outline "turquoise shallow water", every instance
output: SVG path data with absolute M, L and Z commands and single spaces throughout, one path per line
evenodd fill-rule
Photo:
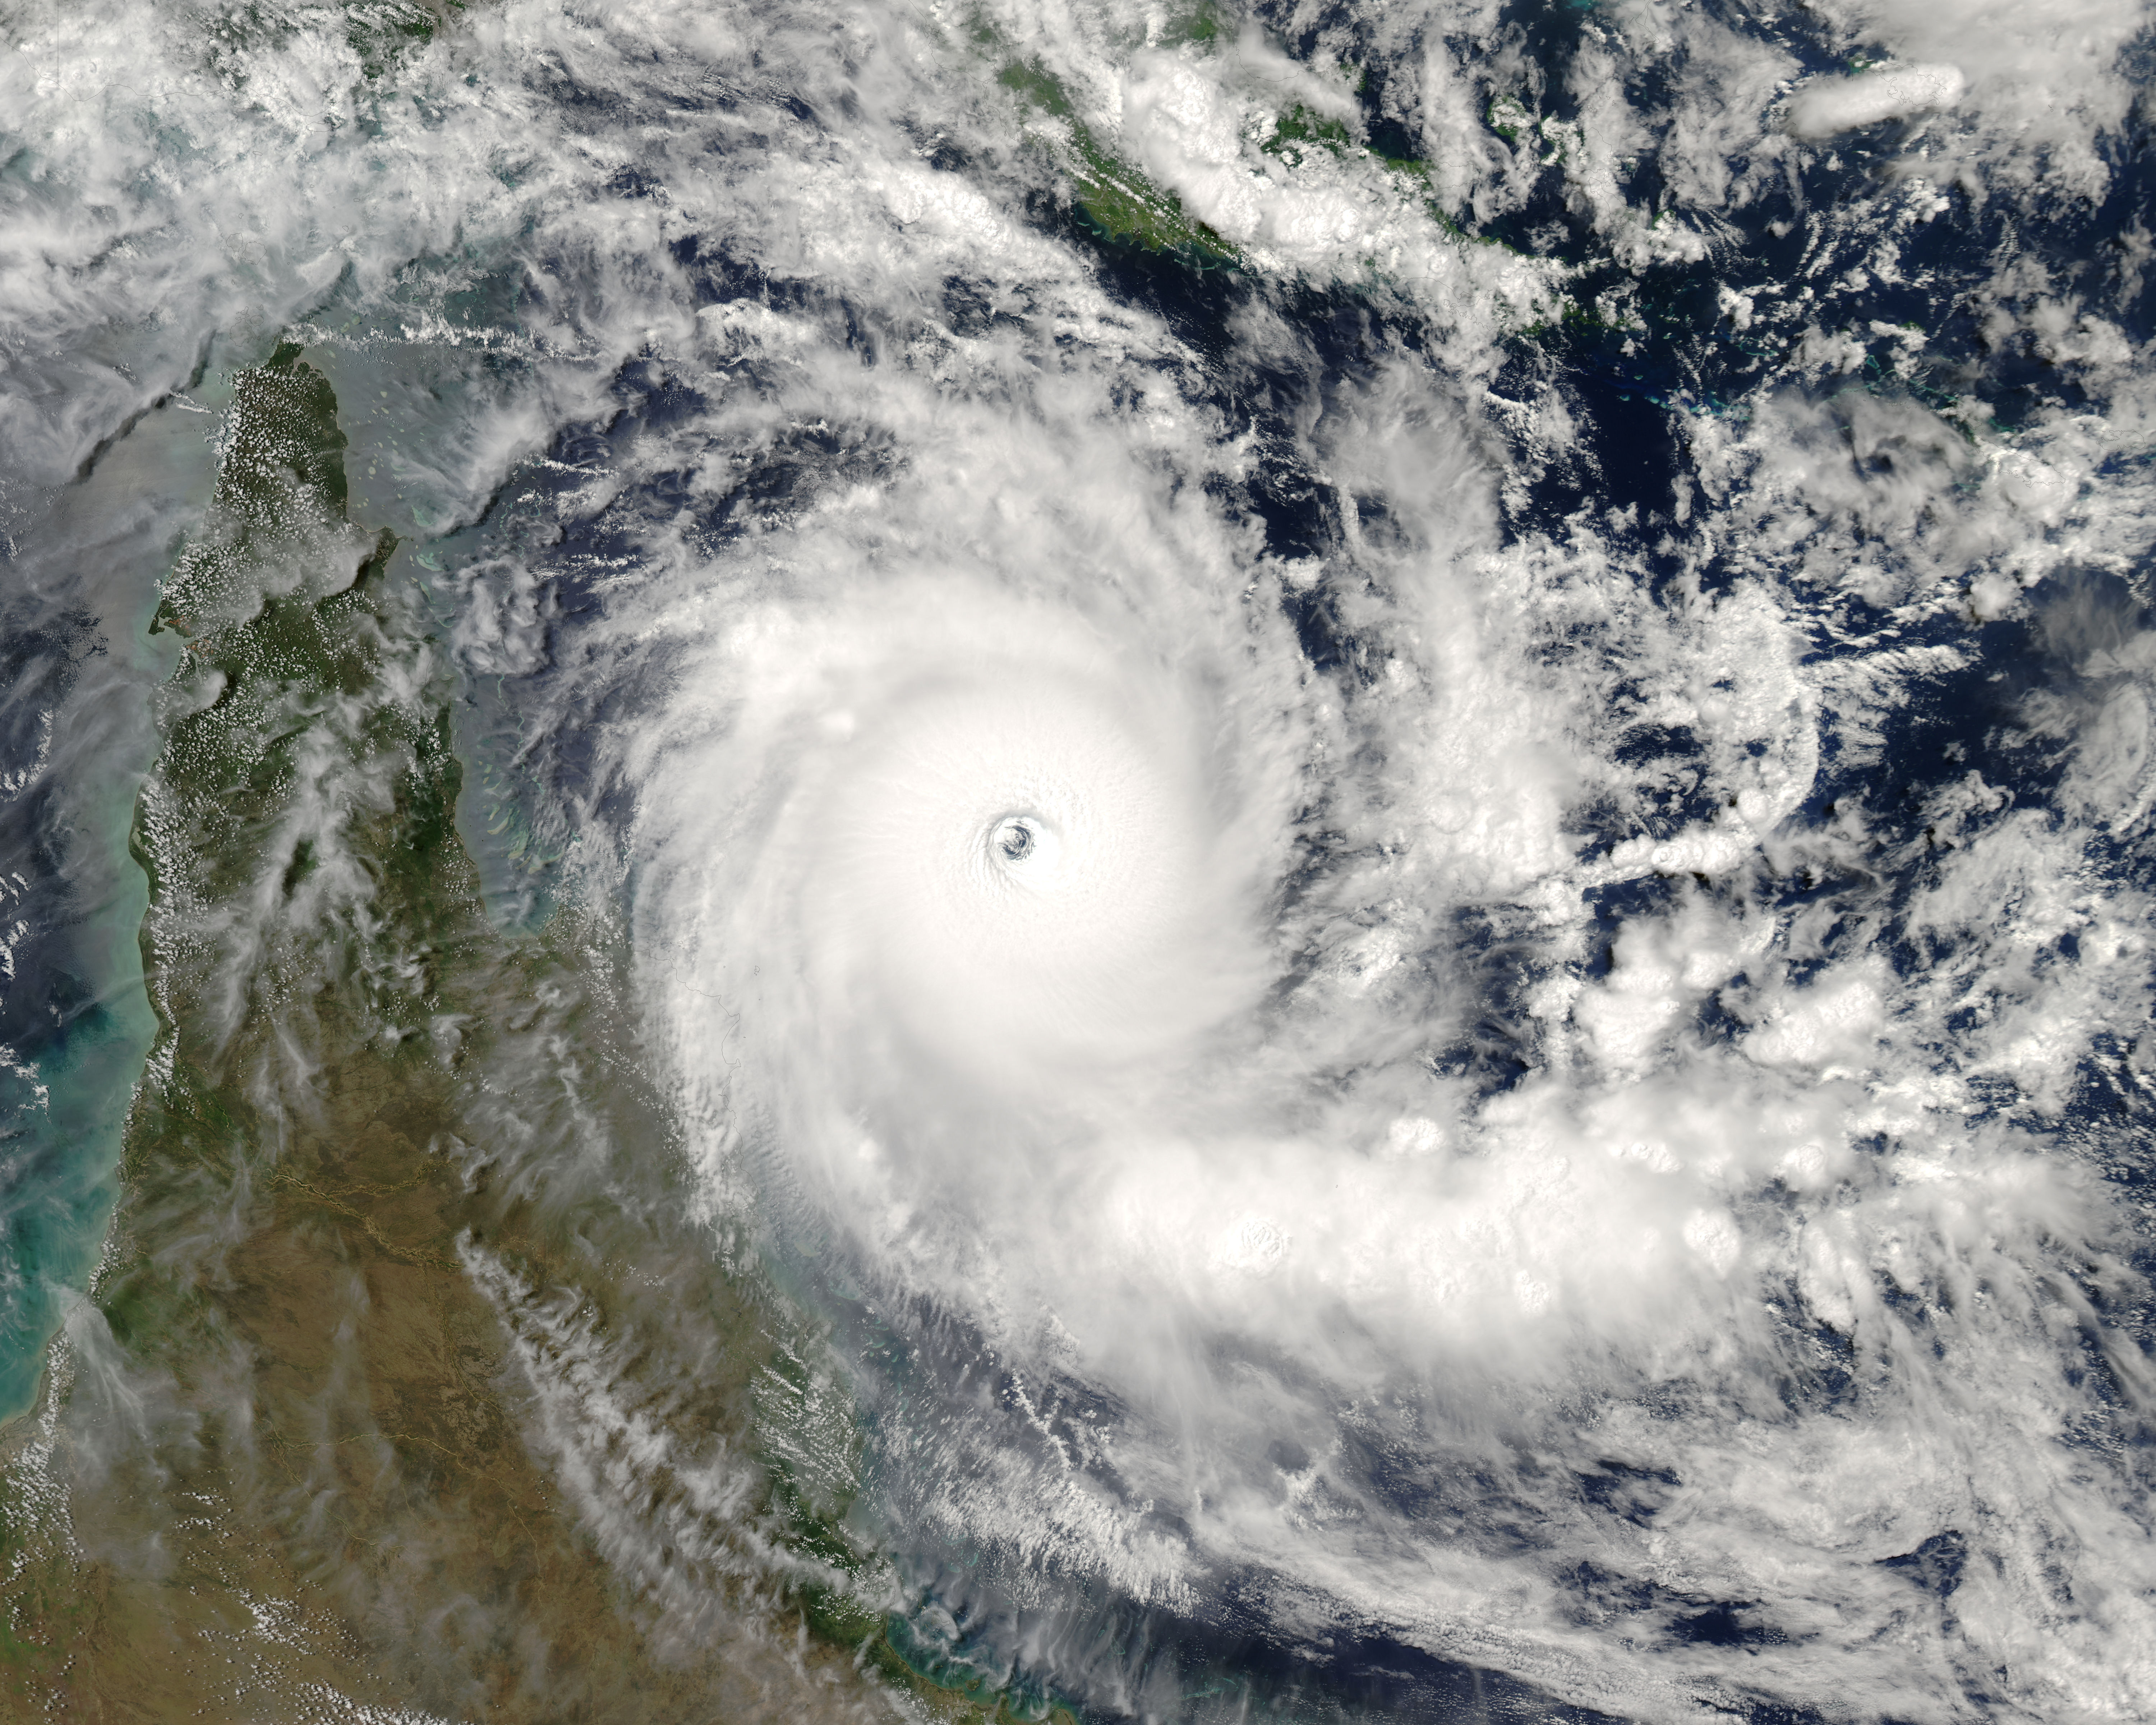
M 108 970 L 82 980 L 102 983 L 106 1002 L 84 1004 L 33 1063 L 34 1082 L 16 1071 L 8 1074 L 7 1310 L 0 1337 L 0 1419 L 27 1410 L 35 1398 L 49 1335 L 64 1320 L 68 1303 L 87 1286 L 100 1251 L 117 1190 L 116 1176 L 128 1105 L 154 1033 L 154 1019 L 141 994 L 140 969 L 117 957 Z M 113 933 L 130 946 L 146 897 L 115 906 Z
M 140 1093 L 171 1108 L 157 1228 L 111 1323 L 77 1305 L 111 1399 L 76 1404 L 88 1507 L 159 1335 L 222 1351 L 136 1459 L 162 1479 L 220 1418 L 235 1432 L 232 1542 L 295 1554 L 251 1599 L 339 1588 L 430 1708 L 467 1717 L 490 1681 L 428 1664 L 466 1579 L 378 1566 L 430 1538 L 521 1562 L 520 1457 L 634 1618 L 690 1642 L 749 1586 L 944 1679 L 1104 1719 L 1283 1715 L 1824 1717 L 2118 1717 L 2152 1682 L 2151 988 L 2156 939 L 2156 340 L 2146 7 L 1520 1 L 1167 10 L 1127 0 L 693 8 L 498 0 L 439 30 L 397 8 L 173 9 L 100 0 L 34 13 L 7 74 L 52 146 L 8 158 L 0 187 L 55 260 L 9 280 L 52 355 L 11 371 L 0 498 L 27 601 L 7 624 L 7 942 L 6 1391 L 15 1406 L 97 1255 L 126 1091 L 150 1029 L 129 947 L 145 885 L 124 846 L 135 778 L 168 736 L 156 934 L 193 1043 Z M 518 1575 L 487 1596 L 469 1645 L 525 1652 L 543 1618 Z M 129 1506 L 141 1549 L 222 1527 L 179 1487 Z M 197 655 L 171 696 L 141 614 L 168 581 Z M 684 1296 L 716 1263 L 771 1331 Z M 731 1414 L 696 1395 L 752 1376 Z
M 147 882 L 126 855 L 131 803 L 65 823 L 74 849 L 64 865 L 85 879 L 109 878 L 115 888 L 102 899 L 81 906 L 50 881 L 18 896 L 8 1010 L 10 1060 L 0 1077 L 0 1419 L 18 1414 L 33 1400 L 49 1338 L 91 1278 L 112 1209 L 126 1111 L 156 1026 L 144 989 L 136 932 L 148 902 Z M 58 910 L 67 920 L 38 928 L 31 917 Z
M 162 575 L 184 528 L 205 503 L 215 455 L 206 437 L 214 417 L 192 398 L 151 410 L 56 494 L 17 481 L 4 500 L 14 508 L 5 571 L 15 585 L 0 601 L 0 937 L 8 955 L 0 984 L 0 1419 L 19 1414 L 34 1397 L 48 1342 L 96 1266 L 111 1214 L 126 1112 L 157 1027 L 144 987 L 140 937 L 150 882 L 130 848 L 138 790 L 158 747 L 152 692 L 178 658 L 173 643 L 146 635 Z

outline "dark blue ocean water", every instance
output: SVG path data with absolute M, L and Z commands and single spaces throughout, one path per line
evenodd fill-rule
M 2043 305 L 2066 303 L 2138 354 L 2156 336 L 2141 264 L 2156 217 L 2148 119 L 2143 108 L 2090 136 L 2102 195 L 2049 198 L 1971 150 L 1921 224 L 1892 224 L 1914 147 L 1945 148 L 1931 118 L 1889 120 L 1800 154 L 1748 201 L 1716 211 L 1711 243 L 1689 263 L 1618 256 L 1596 212 L 1558 170 L 1471 228 L 1474 239 L 1563 264 L 1573 314 L 1505 335 L 1474 392 L 1433 396 L 1433 415 L 1488 398 L 1563 402 L 1565 439 L 1490 411 L 1486 428 L 1503 471 L 1500 547 L 1589 543 L 1652 608 L 1673 616 L 1769 579 L 1814 684 L 1875 661 L 1885 635 L 1909 665 L 1890 697 L 1820 708 L 1817 769 L 1772 855 L 1729 875 L 1649 871 L 1588 886 L 1582 986 L 1606 983 L 1620 931 L 1691 903 L 1810 930 L 1783 987 L 1870 955 L 1911 991 L 1958 963 L 2005 964 L 1989 933 L 1955 943 L 1911 918 L 1986 832 L 2028 816 L 2074 834 L 2080 876 L 2123 904 L 2156 886 L 2146 825 L 2073 814 L 2061 792 L 2149 617 L 2146 438 L 2131 431 L 2121 374 L 2044 336 Z M 977 1452 L 1049 1456 L 1058 1422 L 1133 1417 L 1081 1376 L 1029 1379 L 966 1312 L 927 1297 L 896 1307 L 869 1271 L 776 1240 L 770 1267 L 855 1372 L 865 1451 L 860 1532 L 887 1544 L 914 1594 L 893 1635 L 924 1674 L 1005 1690 L 1027 1712 L 1067 1702 L 1087 1717 L 1604 1717 L 1232 1560 L 1206 1566 L 1196 1603 L 1148 1604 L 1081 1567 L 1040 1568 L 995 1529 L 953 1535 L 922 1479 Z M 663 536 L 716 560 L 788 531 L 819 499 L 904 473 L 904 448 L 826 419 L 743 447 L 722 490 L 697 481 L 725 438 L 713 377 L 653 343 L 613 367 L 466 516 L 421 544 L 444 638 L 459 629 L 475 572 L 515 567 L 532 603 L 516 651 L 465 666 L 456 738 L 466 770 L 463 826 L 504 929 L 531 931 L 576 890 L 558 866 L 579 839 L 625 845 L 640 790 L 606 737 L 663 718 L 673 661 L 619 656 L 617 588 Z M 142 704 L 142 679 L 99 670 L 140 616 L 86 609 L 63 569 L 0 601 L 0 1409 L 23 1406 L 68 1294 L 87 1283 L 111 1201 L 119 1116 L 148 1041 L 129 936 L 147 890 L 122 859 L 130 775 L 145 761 L 145 725 L 113 721 L 95 751 L 64 733 L 96 703 Z M 1259 559 L 1324 567 L 1282 601 L 1312 675 L 1366 690 L 1384 675 L 1375 558 L 1403 499 L 1342 484 L 1310 433 L 1409 364 L 1445 372 L 1445 330 L 1420 306 L 1368 285 L 1294 279 L 1106 232 L 1078 201 L 1044 187 L 1015 213 L 1033 234 L 1085 259 L 1108 301 L 1164 327 L 1185 354 L 1178 388 L 1258 452 L 1238 479 L 1206 480 Z M 1968 1055 L 1986 1009 L 1970 1003 L 1930 1025 L 1938 1070 L 1966 1069 L 1968 1127 L 2028 1132 L 2110 1188 L 2120 1214 L 2141 1217 L 2155 1168 L 2148 1001 L 2069 1030 L 2083 1043 L 2063 1093 L 2034 1097 L 2010 1071 Z M 1024 319 L 983 280 L 954 272 L 932 303 L 892 305 L 861 281 L 777 266 L 732 233 L 675 210 L 663 244 L 675 310 L 757 307 L 823 330 L 865 372 L 887 364 L 910 320 L 983 339 Z M 1552 1493 L 1650 1534 L 1681 1477 L 1609 1457 L 1523 1491 L 1378 1435 L 1344 1442 L 1332 1477 L 1419 1537 L 1532 1554 Z M 1428 1071 L 1481 1106 L 1547 1069 L 1549 1037 L 1533 1004 L 1548 957 L 1488 904 L 1452 911 L 1444 957 L 1477 1005 L 1426 1053 Z M 2010 604 L 1979 592 L 1999 554 L 1977 543 L 1951 568 L 1956 510 L 1978 511 L 1995 452 L 2107 413 L 2109 442 L 2075 488 L 2080 521 L 2034 534 L 2056 553 Z M 1563 1577 L 1583 1637 L 1635 1624 L 1667 1651 L 1784 1647 L 1804 1637 L 1764 1592 L 1686 1591 L 1579 1561 Z M 1254 13 L 1286 53 L 1358 64 L 1359 133 L 1379 157 L 1422 159 L 1416 69 L 1440 38 L 1342 8 Z M 1732 803 L 1708 737 L 1671 723 L 1597 740 L 1618 768 L 1652 768 L 1671 790 L 1649 808 L 1611 793 L 1567 810 L 1584 861 L 1714 823 Z M 1829 19 L 1719 5 L 1695 8 L 1693 48 L 1637 60 L 1623 93 L 1648 128 L 1629 199 L 1656 206 L 1683 85 L 1715 28 L 1779 44 L 1810 75 L 1848 69 L 1851 33 Z M 452 321 L 545 330 L 595 267 L 583 240 L 536 228 L 506 252 L 420 255 L 463 285 L 429 304 Z M 1497 7 L 1481 33 L 1535 77 L 1545 127 L 1589 126 L 1599 9 L 1567 3 Z M 1867 585 L 1808 561 L 1802 498 L 1718 506 L 1709 452 L 1779 425 L 1832 500 L 1817 506 L 1880 573 Z M 1666 666 L 1586 621 L 1543 642 L 1542 666 L 1594 685 L 1612 711 L 1649 703 Z M 1864 1363 L 1792 1298 L 1790 1355 L 1812 1362 L 1779 1386 L 1792 1420 L 1855 1414 Z M 2145 1412 L 2093 1343 L 2068 1370 L 2097 1414 L 2087 1440 L 2123 1482 L 2152 1483 Z M 1950 1630 L 1974 1527 L 1943 1526 L 1878 1559 Z M 2156 1251 L 2139 1223 L 2115 1246 L 2141 1278 L 2099 1313 L 2147 1356 Z M 565 64 L 552 93 L 565 126 L 599 132 L 650 116 Z M 345 284 L 310 314 L 362 348 L 411 307 Z M 1700 1048 L 1733 1050 L 1748 1034 L 1743 973 L 1691 1007 L 1681 1032 Z M 1282 901 L 1322 891 L 1358 840 L 1312 819 Z M 1177 1543 L 1192 1526 L 1102 1466 L 1091 1484 Z M 2080 934 L 2046 930 L 2015 946 L 2025 978 L 2078 963 Z M 628 208 L 660 198 L 665 164 L 628 164 L 594 196 Z M 1736 1684 L 1717 1704 L 1763 1722 L 1827 1715 Z M 1827 370 L 1804 349 L 1804 331 L 1856 331 L 1863 357 Z M 1973 1664 L 1949 1704 L 1967 1717 L 2010 1712 Z M 925 140 L 922 159 L 961 182 L 983 172 L 960 141 Z M 537 368 L 497 354 L 466 377 L 513 393 Z M 852 117 L 794 100 L 788 123 L 840 136 Z M 1953 834 L 1937 832 L 1943 799 L 1973 782 L 1984 792 Z M 2145 31 L 2123 51 L 2118 75 L 2144 87 L 2153 49 Z M 740 364 L 726 387 L 767 388 L 782 360 Z M 767 110 L 738 92 L 706 90 L 706 115 Z M 1821 844 L 1861 809 L 1862 844 Z M 1290 1445 L 1271 1465 L 1299 1476 L 1311 1459 Z M 923 1432 L 963 1434 L 928 1461 Z
M 1603 256 L 1589 221 L 1555 184 L 1483 231 L 1575 265 L 1580 299 L 1621 279 L 1635 290 L 1644 330 L 1578 323 L 1512 337 L 1490 389 L 1502 396 L 1561 387 L 1573 413 L 1574 444 L 1508 504 L 1508 535 L 1556 534 L 1584 511 L 1602 522 L 1602 547 L 1650 594 L 1717 595 L 1757 575 L 1762 554 L 1739 534 L 1703 553 L 1677 510 L 1691 480 L 1691 426 L 1711 419 L 1737 429 L 1788 391 L 1822 403 L 1823 458 L 1876 475 L 1931 452 L 1861 444 L 1852 424 L 1876 402 L 1948 408 L 1998 434 L 2087 403 L 2074 372 L 1980 329 L 2001 259 L 2025 256 L 2080 287 L 2138 346 L 2151 337 L 2147 293 L 2117 269 L 2121 235 L 2156 220 L 2145 134 L 2107 136 L 2107 196 L 2044 213 L 1948 191 L 1945 210 L 1902 250 L 1903 280 L 1851 287 L 1844 278 L 1877 244 L 1867 223 L 1823 219 L 1874 197 L 1913 128 L 1893 121 L 1861 131 L 1740 212 L 1708 260 L 1631 273 Z M 1082 1380 L 1026 1386 L 959 1314 L 928 1308 L 888 1322 L 807 1261 L 793 1267 L 802 1297 L 832 1314 L 869 1387 L 870 1453 L 918 1602 L 900 1638 L 924 1674 L 1102 1719 L 1170 1716 L 1584 1720 L 1601 1716 L 1507 1675 L 1441 1656 L 1349 1618 L 1283 1628 L 1276 1577 L 1230 1568 L 1209 1572 L 1199 1609 L 1145 1607 L 1094 1584 L 1018 1584 L 995 1541 L 956 1543 L 906 1517 L 918 1425 L 984 1421 L 994 1444 L 1045 1452 L 1039 1426 L 1102 1404 Z M 2071 755 L 2016 719 L 2032 691 L 2085 706 L 2102 694 L 2085 669 L 2091 653 L 2148 628 L 2148 566 L 2080 566 L 2067 559 L 2016 614 L 1986 623 L 1939 610 L 1901 629 L 1908 648 L 1952 644 L 1964 662 L 1912 689 L 1854 761 L 1825 727 L 1819 773 L 1790 826 L 1822 829 L 1854 804 L 1870 818 L 1870 855 L 1839 870 L 1761 869 L 1732 887 L 1758 915 L 1831 908 L 1809 970 L 1868 949 L 1911 978 L 1949 956 L 1902 927 L 1905 908 L 1939 880 L 1925 824 L 1940 793 L 1975 774 L 1999 791 L 1997 814 L 2049 802 Z M 824 486 L 875 480 L 895 454 L 814 427 L 762 454 L 716 502 L 690 495 L 708 399 L 654 360 L 616 374 L 605 417 L 563 428 L 547 453 L 579 477 L 619 468 L 638 476 L 600 515 L 558 514 L 565 483 L 508 493 L 469 544 L 517 547 L 547 570 L 548 653 L 522 691 L 491 690 L 480 704 L 507 763 L 479 783 L 502 788 L 520 772 L 566 803 L 603 812 L 633 795 L 599 781 L 590 730 L 567 725 L 534 740 L 516 711 L 561 712 L 550 679 L 578 685 L 579 630 L 607 606 L 593 574 L 636 557 L 652 521 L 691 512 L 691 536 L 716 548 L 760 529 Z M 1425 342 L 1426 326 L 1350 289 L 1280 289 L 1236 270 L 1116 241 L 1046 201 L 1034 218 L 1069 245 L 1091 251 L 1114 297 L 1163 321 L 1201 358 L 1212 407 L 1269 454 L 1223 506 L 1259 525 L 1271 556 L 1337 559 L 1348 507 L 1364 533 L 1383 531 L 1383 500 L 1344 497 L 1307 454 L 1301 428 Z M 2036 1117 L 2011 1081 L 1978 1080 L 1979 1111 L 2085 1146 L 2131 1204 L 2156 1175 L 2150 1090 L 2138 1076 L 2145 1024 L 2097 1034 L 2062 1111 Z M 1830 283 L 1807 311 L 1822 326 L 1887 322 L 1926 331 L 1921 362 L 1898 372 L 1876 357 L 1826 385 L 1794 379 L 1785 341 L 1733 326 L 1717 295 L 1738 258 L 1750 280 Z M 1483 1009 L 1431 1064 L 1486 1096 L 1513 1086 L 1537 1061 L 1517 942 L 1464 912 L 1454 959 L 1473 968 Z M 1659 1591 L 1584 1563 L 1571 1577 L 1581 1623 L 1651 1615 L 1666 1645 L 1739 1649 L 1786 1644 L 1793 1634 L 1758 1595 Z M 1535 1506 L 1504 1501 L 1500 1481 L 1447 1476 L 1378 1445 L 1341 1465 L 1405 1522 L 1532 1550 Z M 693 233 L 673 243 L 698 307 L 752 303 L 860 328 L 862 363 L 875 363 L 876 311 L 826 285 L 773 278 L 731 253 L 724 234 Z M 1373 675 L 1350 567 L 1291 598 L 1291 620 L 1312 666 L 1348 680 Z M 1660 727 L 1625 738 L 1617 758 L 1702 768 L 1646 826 L 1664 838 L 1717 813 L 1698 738 Z M 1895 607 L 1795 583 L 1815 605 L 1807 665 L 1869 652 Z M 1587 896 L 1604 937 L 1581 973 L 1606 977 L 1618 929 L 1671 908 L 1696 886 L 1681 873 L 1613 883 Z M 1573 1477 L 1572 1491 L 1647 1530 L 1676 1477 L 1609 1460 Z M 1951 1617 L 1966 1542 L 1948 1527 L 1881 1563 Z M 1507 7 L 1502 16 L 1546 65 L 1563 67 L 1590 8 Z M 1784 1389 L 1792 1410 L 1830 1412 L 1852 1396 L 1847 1342 L 1822 1328 L 1815 1371 Z M 2093 841 L 2090 866 L 2139 886 L 2150 882 L 2148 840 L 2138 833 Z M 544 875 L 526 848 L 494 875 L 504 905 L 544 903 Z M 952 327 L 987 331 L 1004 316 L 955 278 L 937 311 Z M 1390 155 L 1414 151 L 1376 77 L 1363 93 L 1369 136 Z M 1590 855 L 1642 829 L 1633 810 L 1578 811 Z M 1286 350 L 1252 354 L 1239 338 L 1255 304 L 1274 308 L 1293 336 Z M 1722 1704 L 1761 1722 L 1821 1718 L 1825 1713 L 1736 1691 Z M 1730 1042 L 1747 1028 L 1711 999 L 1691 1028 L 1705 1042 Z M 1784 37 L 1815 71 L 1836 69 L 1825 47 L 1792 23 Z M 2146 1296 L 2105 1316 L 2150 1343 Z M 588 688 L 569 697 L 593 728 L 609 711 Z M 1963 1705 L 1986 1712 L 1984 1679 L 1972 1673 Z M 2131 1260 L 2145 1276 L 2156 1258 L 2144 1237 Z M 1111 1470 L 1095 1483 L 1131 1502 Z M 1558 76 L 1551 112 L 1570 118 Z M 1638 696 L 1617 667 L 1613 693 Z M 1163 1510 L 1164 1537 L 1188 1532 Z

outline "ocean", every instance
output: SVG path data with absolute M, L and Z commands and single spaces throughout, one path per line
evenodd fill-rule
M 2139 4 L 1418 0 L 1413 5 L 486 0 L 0 0 L 0 1717 L 352 1721 L 2132 1721 L 2154 1697 L 2156 840 L 2153 19 Z

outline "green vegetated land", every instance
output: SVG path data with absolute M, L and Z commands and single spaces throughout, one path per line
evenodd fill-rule
M 290 345 L 237 377 L 208 525 L 175 564 L 158 624 L 185 638 L 183 663 L 164 694 L 163 750 L 141 803 L 135 847 L 154 887 L 142 945 L 160 1034 L 128 1126 L 122 1199 L 106 1261 L 38 1411 L 0 1437 L 0 1717 L 82 1721 L 344 1717 L 336 1697 L 459 1719 L 585 1722 L 891 1717 L 886 1684 L 949 1719 L 1045 1716 L 915 1648 L 890 1565 L 851 1529 L 853 1408 L 797 1318 L 721 1267 L 687 1209 L 663 1111 L 640 1081 L 619 1012 L 619 943 L 565 912 L 524 940 L 493 930 L 453 820 L 459 768 L 446 742 L 453 685 L 394 539 L 347 520 L 342 437 L 331 382 Z M 470 1269 L 475 1252 L 530 1300 L 511 1322 Z M 704 1467 L 748 1483 L 716 1509 L 698 1484 Z
M 998 81 L 1030 110 L 1060 122 L 1065 137 L 1060 160 L 1071 182 L 1073 204 L 1087 225 L 1108 240 L 1178 255 L 1200 267 L 1240 262 L 1240 252 L 1204 223 L 1190 217 L 1174 193 L 1156 185 L 1141 170 L 1105 151 L 1078 116 L 1060 80 L 1035 61 L 1014 61 L 998 73 Z
M 1247 261 L 1240 248 L 1186 210 L 1178 196 L 1105 147 L 1080 116 L 1062 82 L 1038 59 L 1019 57 L 994 25 L 978 18 L 971 33 L 977 47 L 1000 64 L 996 81 L 1016 96 L 1024 112 L 1050 122 L 1045 131 L 1069 186 L 1071 206 L 1085 227 L 1107 241 L 1176 258 L 1194 268 L 1241 267 Z M 1471 233 L 1431 193 L 1427 162 L 1388 154 L 1358 139 L 1345 122 L 1298 103 L 1278 117 L 1259 147 L 1294 168 L 1322 153 L 1346 162 L 1364 157 L 1389 174 L 1440 228 L 1457 242 L 1517 250 L 1500 238 Z M 1161 33 L 1161 45 L 1213 42 L 1228 26 L 1219 10 L 1209 3 L 1172 23 Z M 1510 141 L 1516 136 L 1493 107 L 1491 125 Z
M 889 1717 L 886 1687 L 949 1720 L 1068 1717 L 1049 1697 L 1004 1692 L 912 1625 L 910 1599 L 854 1517 L 854 1409 L 814 1340 L 767 1290 L 726 1273 L 687 1214 L 665 1109 L 638 1076 L 616 934 L 564 911 L 530 937 L 495 930 L 454 820 L 461 769 L 448 742 L 454 682 L 395 536 L 351 521 L 337 404 L 330 381 L 289 343 L 236 375 L 206 525 L 173 567 L 157 624 L 185 643 L 161 716 L 165 745 L 140 806 L 135 850 L 153 886 L 142 951 L 161 1031 L 131 1115 L 111 1248 L 39 1410 L 0 1437 L 0 1716 L 82 1720 L 336 1718 L 336 1699 L 491 1722 Z M 1096 141 L 1051 74 L 1006 55 L 999 82 L 1058 129 L 1076 205 L 1097 234 L 1210 267 L 1237 262 L 1236 249 Z M 346 8 L 370 79 L 436 28 L 446 8 L 395 1 Z M 1339 122 L 1296 108 L 1264 146 L 1284 158 L 1365 150 Z M 563 1440 L 534 1369 L 587 1396 L 595 1423 Z M 529 1298 L 531 1322 L 509 1322 L 471 1273 L 476 1251 Z M 692 1475 L 734 1457 L 748 1493 L 715 1514 Z M 1192 41 L 1221 28 L 1207 8 L 1186 23 Z

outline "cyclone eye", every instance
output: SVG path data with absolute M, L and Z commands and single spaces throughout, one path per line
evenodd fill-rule
M 998 819 L 990 830 L 988 845 L 996 860 L 1005 865 L 1022 864 L 1036 856 L 1041 850 L 1044 835 L 1037 820 L 1027 814 L 1011 814 Z

